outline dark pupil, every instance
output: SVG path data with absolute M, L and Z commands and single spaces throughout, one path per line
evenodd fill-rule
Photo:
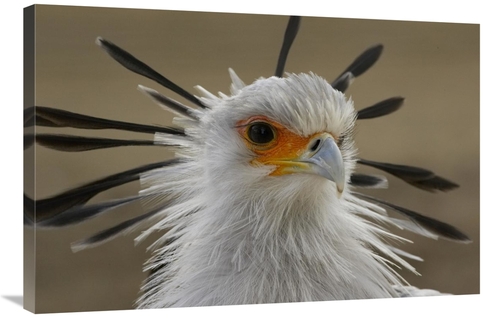
M 274 138 L 274 134 L 273 130 L 269 125 L 262 123 L 257 123 L 252 125 L 249 129 L 248 134 L 249 139 L 253 142 L 260 144 L 264 144 L 269 142 L 273 140 Z

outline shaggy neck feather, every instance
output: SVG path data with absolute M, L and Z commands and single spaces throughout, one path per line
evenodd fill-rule
M 167 266 L 160 277 L 176 277 L 160 284 L 161 292 L 157 293 L 153 301 L 155 307 L 178 306 L 192 306 L 347 299 L 388 297 L 392 296 L 388 279 L 396 281 L 385 265 L 375 259 L 369 250 L 362 245 L 362 241 L 369 229 L 362 227 L 367 225 L 351 213 L 336 213 L 347 210 L 342 200 L 335 196 L 335 185 L 329 181 L 303 175 L 303 180 L 295 180 L 279 187 L 268 186 L 238 192 L 232 191 L 230 196 L 218 195 L 221 199 L 205 205 L 203 209 L 191 215 L 185 226 L 189 227 L 179 239 L 175 253 L 177 258 L 176 267 Z M 227 185 L 218 184 L 206 191 L 218 192 Z M 298 185 L 309 187 L 308 195 L 304 196 Z M 262 194 L 260 189 L 266 189 L 266 196 Z M 203 197 L 217 197 L 211 193 Z M 288 198 L 284 202 L 276 198 Z M 353 227 L 356 223 L 360 228 Z

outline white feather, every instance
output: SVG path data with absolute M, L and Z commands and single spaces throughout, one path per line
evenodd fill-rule
M 229 68 L 229 72 L 232 83 L 231 82 L 230 91 L 233 96 L 234 95 L 238 94 L 246 85 L 238 76 L 232 68 Z
M 140 308 L 179 306 L 196 306 L 370 298 L 397 297 L 401 294 L 403 279 L 391 268 L 392 264 L 414 271 L 413 267 L 400 257 L 408 255 L 389 245 L 386 241 L 403 239 L 385 230 L 380 224 L 401 224 L 388 217 L 384 209 L 353 196 L 348 186 L 338 198 L 334 182 L 313 175 L 294 174 L 277 177 L 269 176 L 272 169 L 267 166 L 250 165 L 253 155 L 235 131 L 235 123 L 251 116 L 265 115 L 303 137 L 325 131 L 337 136 L 348 134 L 341 148 L 347 179 L 354 170 L 356 150 L 351 135 L 356 116 L 352 102 L 323 79 L 313 74 L 289 74 L 284 78 L 260 79 L 247 86 L 230 70 L 232 95 L 219 98 L 200 87 L 196 87 L 203 96 L 201 101 L 211 109 L 200 113 L 199 124 L 191 124 L 185 129 L 189 139 L 158 135 L 155 140 L 162 143 L 183 142 L 176 155 L 186 158 L 186 163 L 157 170 L 141 177 L 146 188 L 142 193 L 164 193 L 165 210 L 161 214 L 162 218 L 136 239 L 141 240 L 155 231 L 167 231 L 152 247 L 156 252 L 145 268 L 157 270 L 143 288 L 144 293 L 137 303 Z M 379 225 L 374 224 L 365 217 L 375 220 Z

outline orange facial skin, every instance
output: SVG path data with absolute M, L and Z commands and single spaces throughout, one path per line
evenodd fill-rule
M 304 152 L 308 150 L 311 140 L 320 133 L 304 137 L 296 134 L 292 132 L 280 124 L 264 116 L 254 116 L 245 120 L 239 121 L 236 126 L 238 132 L 241 136 L 249 149 L 253 151 L 258 156 L 250 162 L 253 164 L 276 165 L 276 169 L 269 175 L 275 176 L 290 173 L 288 168 L 301 164 L 293 161 L 301 156 Z M 248 136 L 248 130 L 251 125 L 258 122 L 267 123 L 274 129 L 274 139 L 265 144 L 257 144 L 250 140 Z

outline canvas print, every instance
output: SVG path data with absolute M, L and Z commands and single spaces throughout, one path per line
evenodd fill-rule
M 354 299 L 478 294 L 479 285 L 479 25 L 270 15 L 36 5 L 25 9 L 25 88 L 24 127 L 25 185 L 24 224 L 25 308 L 36 313 L 324 301 Z

